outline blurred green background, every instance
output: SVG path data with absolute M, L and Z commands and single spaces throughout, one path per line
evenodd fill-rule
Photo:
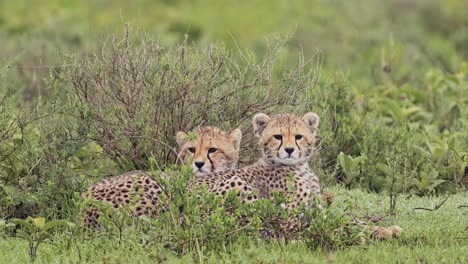
M 267 40 L 280 33 L 292 36 L 289 45 L 291 55 L 302 50 L 307 58 L 319 51 L 324 55 L 323 69 L 325 73 L 348 72 L 353 85 L 370 87 L 383 79 L 400 84 L 421 79 L 422 73 L 433 66 L 452 73 L 466 57 L 468 49 L 468 16 L 464 15 L 468 7 L 468 2 L 461 0 L 438 1 L 434 0 L 358 0 L 354 1 L 338 0 L 318 0 L 296 1 L 266 0 L 237 1 L 209 0 L 198 1 L 194 0 L 154 1 L 145 0 L 127 1 L 62 1 L 58 0 L 36 1 L 0 1 L 0 56 L 2 64 L 23 66 L 56 64 L 57 53 L 91 53 L 114 33 L 123 33 L 125 23 L 131 24 L 134 29 L 159 39 L 163 45 L 171 45 L 184 39 L 185 34 L 191 36 L 189 40 L 203 46 L 215 42 L 223 42 L 229 49 L 250 49 L 259 55 L 265 50 Z M 382 76 L 383 67 L 391 72 Z M 22 78 L 29 78 L 24 69 Z M 18 70 L 10 69 L 16 75 Z M 16 88 L 24 87 L 24 83 Z

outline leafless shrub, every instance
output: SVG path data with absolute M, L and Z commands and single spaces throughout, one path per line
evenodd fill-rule
M 7 108 L 5 100 L 7 100 L 5 96 L 0 98 L 0 163 L 9 157 L 16 149 L 17 145 L 10 142 L 14 137 L 16 133 L 22 132 L 20 124 L 19 118 L 10 112 L 12 110 Z
M 156 42 L 147 37 L 133 37 L 127 33 L 121 42 L 115 38 L 103 47 L 100 52 L 78 61 L 78 65 L 64 73 L 63 83 L 66 91 L 78 97 L 81 116 L 91 115 L 95 129 L 89 136 L 103 147 L 106 154 L 123 168 L 145 169 L 150 154 L 163 164 L 176 161 L 176 154 L 173 148 L 175 142 L 174 135 L 178 130 L 189 131 L 201 125 L 215 125 L 230 129 L 241 126 L 245 135 L 243 142 L 244 146 L 248 145 L 243 161 L 250 159 L 255 152 L 252 133 L 247 131 L 250 127 L 248 120 L 257 112 L 278 110 L 299 103 L 304 92 L 315 84 L 316 68 L 300 56 L 297 66 L 293 69 L 279 68 L 278 54 L 285 43 L 285 38 L 277 38 L 269 48 L 267 53 L 261 61 L 248 51 L 236 51 L 235 56 L 220 45 L 211 45 L 204 49 L 187 44 L 187 39 L 177 47 L 165 49 Z

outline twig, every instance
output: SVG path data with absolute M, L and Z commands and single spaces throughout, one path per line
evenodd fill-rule
M 457 209 L 464 208 L 468 208 L 468 205 L 461 205 L 457 207 Z
M 150 137 L 140 136 L 131 136 L 128 138 L 143 139 L 144 139 L 152 141 L 156 143 L 158 143 L 166 147 L 171 151 L 177 155 L 177 162 L 181 161 L 180 155 L 179 155 L 178 151 L 168 144 L 159 140 Z
M 30 69 L 51 68 L 55 68 L 70 67 L 79 66 L 79 64 L 65 64 L 61 65 L 43 65 L 25 66 L 8 66 L 3 69 Z
M 44 157 L 40 157 L 37 161 L 31 168 L 28 174 L 28 176 L 31 175 L 36 166 L 41 162 L 41 159 L 42 161 Z
M 413 210 L 422 210 L 433 211 L 437 210 L 447 201 L 450 196 L 447 196 L 441 203 L 437 205 L 433 208 L 429 208 L 419 207 L 414 208 Z
M 225 236 L 230 235 L 234 233 L 236 233 L 252 225 L 250 224 L 252 223 L 250 223 L 246 225 L 237 229 L 233 230 L 224 234 L 227 235 Z

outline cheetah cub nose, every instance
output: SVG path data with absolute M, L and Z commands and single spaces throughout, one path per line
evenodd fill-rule
M 201 168 L 204 166 L 205 162 L 195 162 L 195 166 L 200 169 Z
M 285 150 L 288 154 L 292 154 L 294 152 L 294 148 L 285 148 Z

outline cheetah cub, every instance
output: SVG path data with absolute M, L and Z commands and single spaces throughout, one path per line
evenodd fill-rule
M 199 177 L 209 173 L 223 171 L 236 168 L 239 157 L 240 144 L 242 136 L 241 130 L 235 129 L 230 134 L 215 127 L 204 127 L 194 131 L 192 138 L 183 132 L 179 132 L 176 137 L 179 148 L 179 157 L 188 165 L 190 164 L 196 177 Z M 104 201 L 111 204 L 115 209 L 123 206 L 132 204 L 132 215 L 137 217 L 146 214 L 150 214 L 156 211 L 159 200 L 159 196 L 163 191 L 159 184 L 152 178 L 149 172 L 143 171 L 132 171 L 102 181 L 88 187 L 86 191 L 82 193 L 82 198 L 91 197 L 99 201 Z M 100 214 L 96 208 L 91 205 L 87 209 L 85 218 L 83 224 L 88 227 L 97 227 Z M 168 175 L 160 175 L 163 177 Z
M 304 203 L 308 206 L 314 196 L 320 193 L 319 179 L 310 169 L 308 162 L 312 155 L 314 149 L 316 133 L 320 118 L 314 113 L 307 113 L 301 117 L 293 114 L 280 114 L 271 117 L 260 112 L 253 119 L 255 134 L 259 139 L 259 146 L 262 156 L 255 164 L 240 169 L 210 174 L 196 179 L 196 185 L 208 185 L 209 190 L 219 195 L 223 195 L 232 190 L 239 190 L 238 195 L 244 194 L 243 202 L 249 202 L 261 198 L 271 198 L 274 191 L 281 193 L 290 198 L 290 203 L 285 205 L 286 208 L 294 208 Z
M 181 131 L 177 133 L 176 137 L 177 143 L 180 149 L 178 154 L 187 165 L 191 161 L 191 166 L 196 177 L 199 177 L 209 173 L 236 169 L 239 158 L 239 153 L 242 134 L 241 129 L 235 129 L 229 134 L 215 127 L 205 127 L 195 131 L 196 137 L 190 141 L 191 137 L 184 132 Z

